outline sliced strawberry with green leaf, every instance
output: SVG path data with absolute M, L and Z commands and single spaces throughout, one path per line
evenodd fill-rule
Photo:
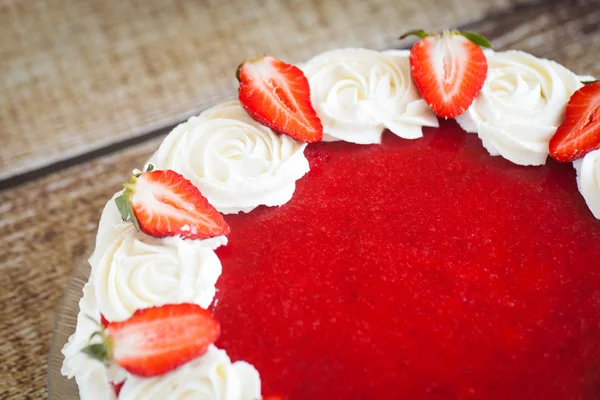
M 186 239 L 204 239 L 229 234 L 230 229 L 223 217 L 208 201 L 200 192 L 198 188 L 181 175 L 171 170 L 153 170 L 151 165 L 146 172 L 135 173 L 132 179 L 124 185 L 125 192 L 114 200 L 124 220 L 131 220 L 137 229 L 153 237 L 179 236 Z
M 172 304 L 138 310 L 127 320 L 122 322 L 109 322 L 106 327 L 93 334 L 90 340 L 97 336 L 102 337 L 102 342 L 91 344 L 81 351 L 92 357 L 106 363 L 113 362 L 132 374 L 143 377 L 151 377 L 165 374 L 194 359 L 205 353 L 210 345 L 216 341 L 220 334 L 220 325 L 210 312 L 194 304 L 184 303 L 182 304 Z
M 309 83 L 303 72 L 298 68 L 270 56 L 266 56 L 257 59 L 244 61 L 238 68 L 236 75 L 239 81 L 239 100 L 250 116 L 260 123 L 279 133 L 288 135 L 297 140 L 310 143 L 321 141 L 323 134 L 323 126 L 311 103 Z
M 550 156 L 555 159 L 562 162 L 570 162 L 578 158 L 582 157 L 589 152 L 600 148 L 600 80 L 584 86 L 575 92 L 571 97 L 566 107 L 565 118 L 550 141 L 549 148 Z
M 414 30 L 402 35 L 401 39 L 411 35 L 415 35 L 422 39 L 413 45 L 410 54 L 411 73 L 414 81 L 423 98 L 438 117 L 453 118 L 463 113 L 471 104 L 484 85 L 488 70 L 487 59 L 480 46 L 492 47 L 488 40 L 477 34 L 469 32 L 445 31 L 442 36 L 420 30 Z

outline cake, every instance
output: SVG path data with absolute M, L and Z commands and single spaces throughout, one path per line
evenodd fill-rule
M 553 62 L 519 51 L 483 51 L 486 75 L 463 111 L 454 119 L 438 119 L 417 75 L 414 49 L 377 52 L 365 49 L 342 49 L 321 53 L 300 67 L 310 89 L 309 102 L 315 113 L 291 122 L 321 127 L 302 136 L 269 127 L 280 115 L 255 115 L 251 97 L 265 94 L 243 88 L 248 76 L 264 76 L 273 67 L 292 75 L 298 69 L 274 59 L 238 72 L 241 99 L 216 105 L 174 128 L 148 162 L 156 171 L 174 171 L 192 184 L 224 218 L 231 232 L 195 240 L 186 236 L 196 228 L 182 224 L 179 235 L 153 237 L 124 219 L 117 206 L 122 190 L 106 203 L 100 220 L 89 282 L 84 286 L 76 330 L 64 349 L 63 374 L 76 379 L 82 399 L 142 399 L 195 398 L 255 400 L 272 393 L 291 399 L 333 398 L 478 399 L 594 399 L 600 392 L 600 220 L 600 150 L 585 148 L 572 164 L 549 160 L 551 138 L 569 118 L 568 103 L 586 79 Z M 99 326 L 95 321 L 127 322 L 141 310 L 188 302 L 210 310 L 222 328 L 221 337 L 197 357 L 160 376 L 138 377 L 115 363 L 100 363 L 82 352 Z M 462 46 L 470 38 L 449 32 L 442 37 L 421 35 L 421 42 L 452 40 Z M 589 119 L 593 125 L 600 105 L 599 97 Z M 459 51 L 456 60 L 468 60 L 470 55 Z

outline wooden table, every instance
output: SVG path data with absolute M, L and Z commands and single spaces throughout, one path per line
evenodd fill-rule
M 337 0 L 285 1 L 184 1 L 54 0 L 38 1 L 0 0 L 0 136 L 0 237 L 0 399 L 46 398 L 46 363 L 54 317 L 66 283 L 75 265 L 89 255 L 102 206 L 129 176 L 131 169 L 141 166 L 172 126 L 216 102 L 235 96 L 235 68 L 242 59 L 268 53 L 296 63 L 329 48 L 359 46 L 382 49 L 408 46 L 395 38 L 409 28 L 457 27 L 479 32 L 491 39 L 497 49 L 520 49 L 555 60 L 578 73 L 600 76 L 600 0 L 565 1 L 395 0 L 349 1 Z

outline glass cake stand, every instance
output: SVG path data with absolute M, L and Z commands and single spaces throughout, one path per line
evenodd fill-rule
M 82 296 L 82 289 L 88 278 L 90 269 L 87 259 L 84 258 L 77 263 L 65 289 L 64 296 L 56 316 L 52 335 L 51 344 L 47 369 L 47 377 L 48 395 L 50 400 L 75 400 L 79 399 L 79 392 L 75 379 L 68 379 L 60 373 L 64 358 L 61 350 L 75 330 L 79 308 L 79 301 Z M 87 248 L 93 248 L 91 245 Z

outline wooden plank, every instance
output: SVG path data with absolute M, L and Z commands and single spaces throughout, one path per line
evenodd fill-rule
M 259 0 L 207 1 L 145 0 L 130 1 L 110 0 L 105 1 L 51 0 L 38 2 L 0 1 L 0 72 L 0 131 L 3 145 L 0 149 L 0 180 L 43 167 L 182 120 L 220 99 L 233 96 L 235 88 L 234 70 L 241 60 L 268 52 L 292 61 L 299 61 L 328 48 L 355 46 L 386 48 L 392 46 L 397 35 L 405 29 L 420 26 L 454 25 L 477 19 L 494 10 L 506 9 L 517 0 L 448 0 L 441 3 L 437 0 L 404 1 L 376 0 L 365 2 L 338 0 L 291 0 L 286 2 Z
M 112 193 L 119 189 L 120 183 L 127 179 L 132 168 L 141 166 L 148 157 L 159 145 L 160 139 L 155 139 L 0 193 L 0 275 L 0 336 L 0 354 L 4 355 L 0 367 L 0 399 L 45 398 L 45 366 L 54 316 L 65 285 L 74 266 L 89 256 L 101 209 Z M 571 2 L 543 3 L 537 7 L 522 7 L 513 12 L 498 14 L 492 19 L 472 24 L 469 28 L 487 35 L 499 48 L 515 48 L 557 60 L 577 72 L 600 76 L 600 63 L 595 52 L 589 50 L 600 48 L 600 8 L 597 1 L 574 6 Z

